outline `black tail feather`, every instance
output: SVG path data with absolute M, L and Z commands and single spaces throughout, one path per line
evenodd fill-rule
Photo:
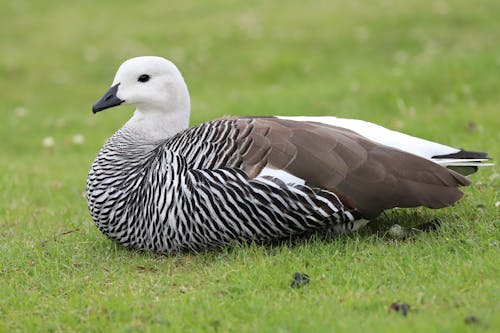
M 443 155 L 436 155 L 431 158 L 434 159 L 448 159 L 463 160 L 464 164 L 469 160 L 491 160 L 487 153 L 481 152 L 467 151 L 462 149 L 455 153 Z M 459 163 L 456 165 L 447 165 L 447 169 L 448 168 L 465 176 L 469 175 L 473 173 L 477 172 L 478 168 L 482 163 L 482 161 L 477 161 L 477 166 L 471 165 L 460 165 Z
M 431 157 L 434 159 L 441 159 L 439 158 L 446 159 L 450 158 L 453 159 L 486 159 L 491 160 L 491 159 L 486 152 L 478 152 L 462 150 L 462 148 L 459 152 L 450 154 L 442 155 L 436 155 Z

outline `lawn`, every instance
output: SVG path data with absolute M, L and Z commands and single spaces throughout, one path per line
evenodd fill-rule
M 464 189 L 464 199 L 453 207 L 436 211 L 425 209 L 390 211 L 358 233 L 340 237 L 317 235 L 272 246 L 241 245 L 197 254 L 191 252 L 170 257 L 127 250 L 106 239 L 92 223 L 83 193 L 88 169 L 104 140 L 126 121 L 133 109 L 121 107 L 92 116 L 90 108 L 108 87 L 119 64 L 130 56 L 159 54 L 176 62 L 190 87 L 193 124 L 224 115 L 332 115 L 365 119 L 400 131 L 471 150 L 488 151 L 497 163 L 500 156 L 500 1 L 439 0 L 434 2 L 385 0 L 375 1 L 177 1 L 9 1 L 0 1 L 0 142 L 0 332 L 46 331 L 299 332 L 435 332 L 500 331 L 500 262 L 499 201 L 500 176 L 498 166 L 485 168 L 471 177 L 473 185 Z M 391 225 L 415 226 L 439 217 L 444 224 L 437 230 L 395 240 L 387 233 Z M 294 272 L 308 273 L 311 282 L 301 288 L 289 287 Z M 388 310 L 393 301 L 410 305 L 407 316 Z

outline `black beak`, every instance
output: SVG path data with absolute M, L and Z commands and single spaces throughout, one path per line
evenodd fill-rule
M 119 105 L 123 103 L 125 101 L 120 99 L 116 96 L 119 84 L 119 83 L 110 88 L 104 95 L 103 97 L 96 102 L 93 106 L 92 110 L 94 114 L 100 111 Z

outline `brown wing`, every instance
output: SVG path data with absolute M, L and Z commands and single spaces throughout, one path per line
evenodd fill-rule
M 448 206 L 459 200 L 463 194 L 457 187 L 470 184 L 469 180 L 455 172 L 420 157 L 373 142 L 358 134 L 346 129 L 313 122 L 300 122 L 275 118 L 237 118 L 236 122 L 241 134 L 239 145 L 239 165 L 252 177 L 256 177 L 265 166 L 284 170 L 303 179 L 311 186 L 325 188 L 339 195 L 345 204 L 359 210 L 365 217 L 370 218 L 380 214 L 383 210 L 396 207 L 411 207 L 422 206 L 437 208 Z

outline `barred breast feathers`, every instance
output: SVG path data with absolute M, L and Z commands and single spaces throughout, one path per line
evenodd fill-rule
M 153 149 L 133 149 L 126 144 L 131 141 L 120 137 L 125 133 L 119 133 L 106 144 L 93 165 L 88 179 L 88 199 L 92 215 L 98 226 L 105 234 L 127 246 L 144 247 L 168 252 L 186 248 L 197 249 L 245 239 L 263 241 L 303 232 L 307 230 L 335 224 L 353 221 L 356 214 L 355 210 L 344 210 L 342 202 L 330 191 L 295 184 L 285 184 L 273 176 L 252 177 L 241 167 L 254 141 L 251 136 L 252 120 L 223 119 L 205 124 L 185 131 L 166 140 Z M 256 166 L 252 164 L 246 167 L 258 174 Z M 264 163 L 256 163 L 260 169 L 264 167 Z M 243 129 L 241 123 L 248 124 Z

